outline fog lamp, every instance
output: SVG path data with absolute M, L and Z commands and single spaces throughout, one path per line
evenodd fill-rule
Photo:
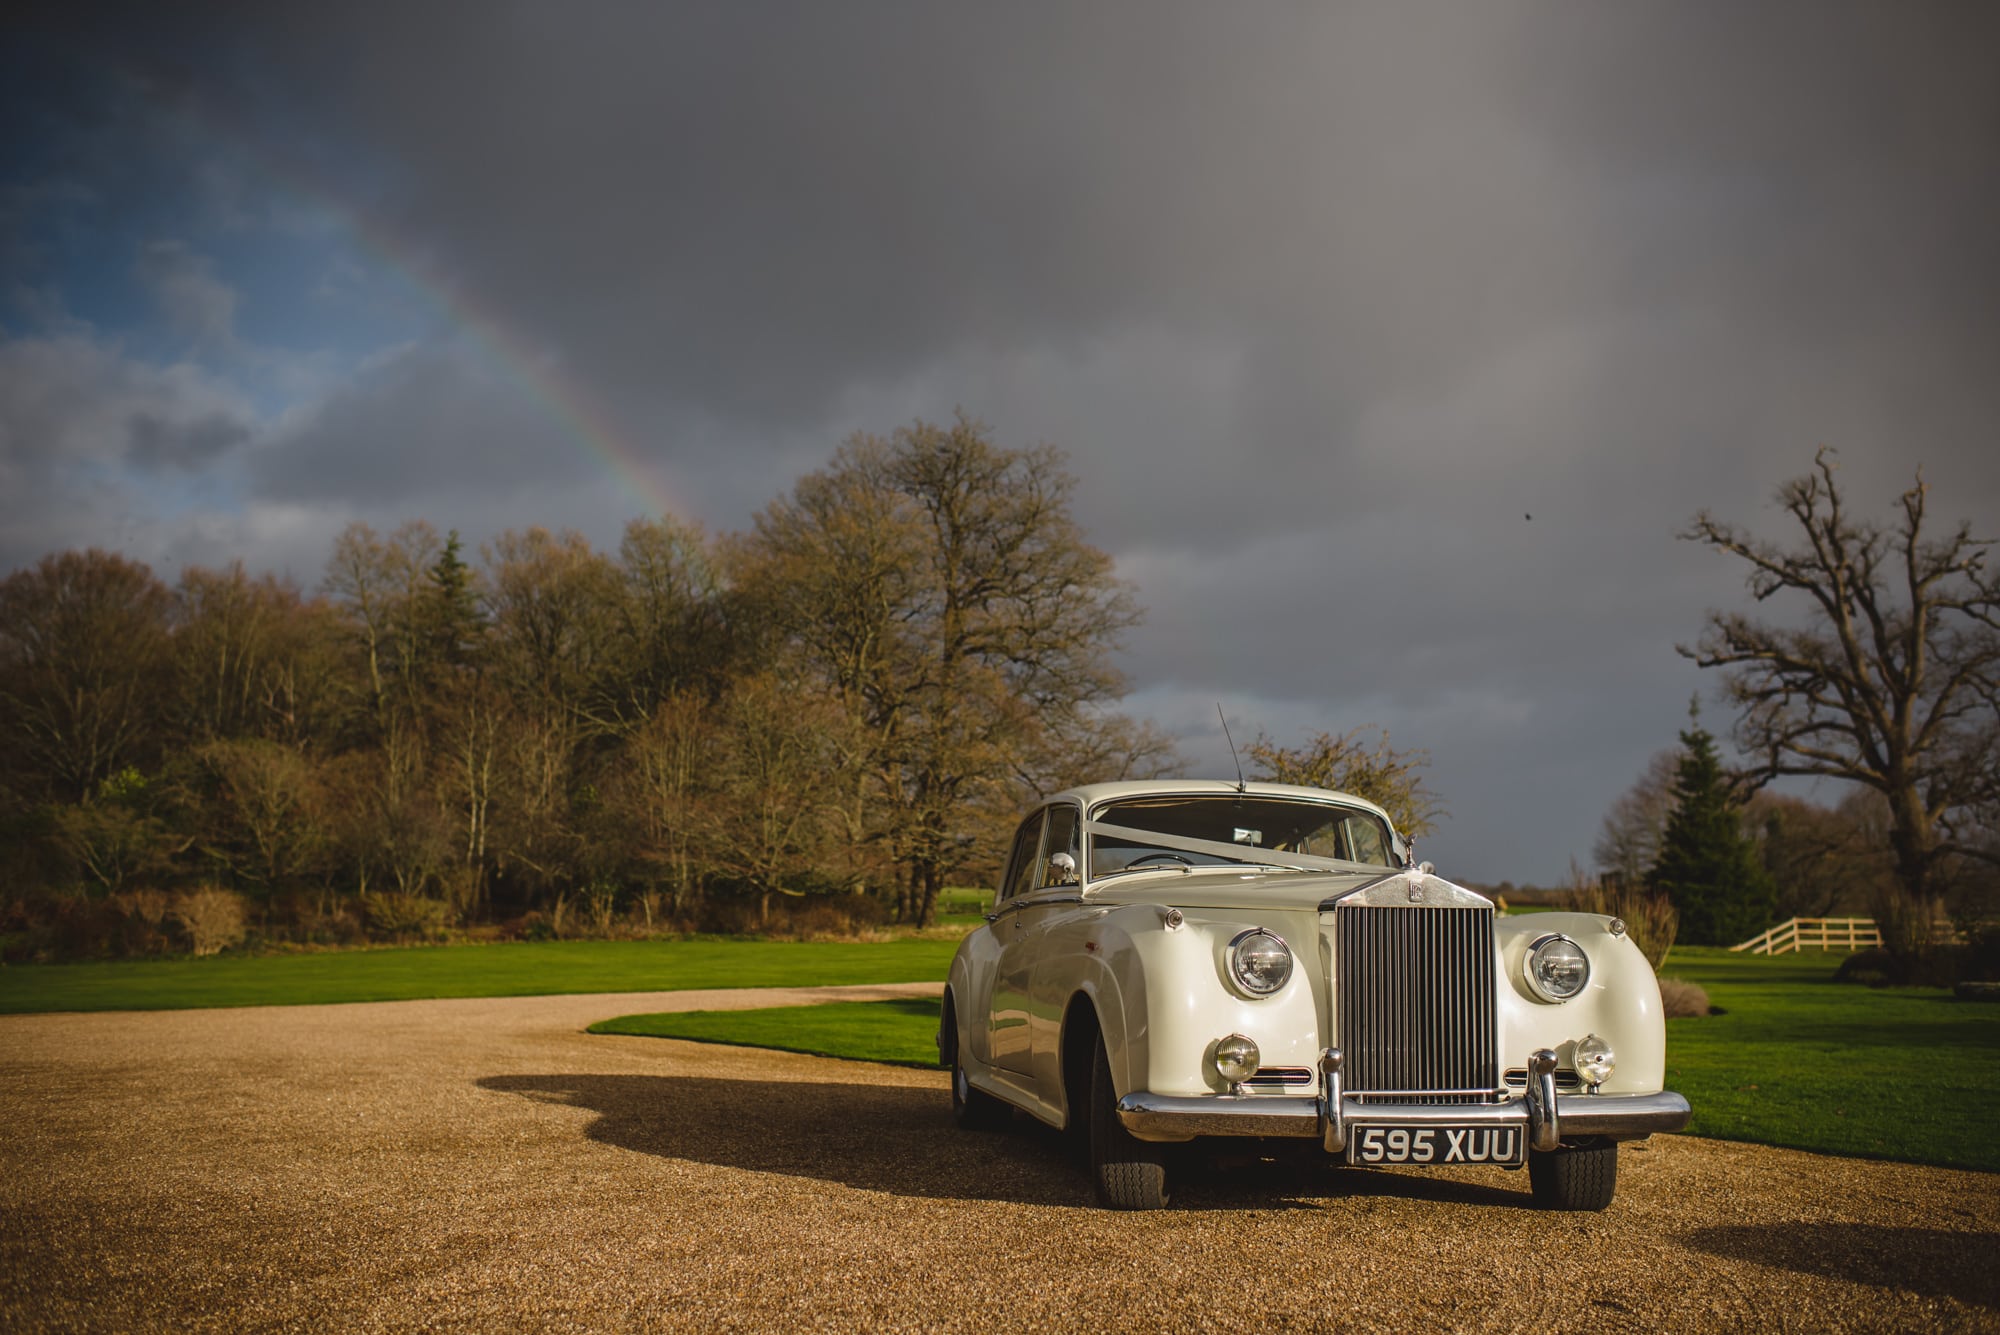
M 1254 1040 L 1239 1034 L 1233 1034 L 1218 1041 L 1215 1048 L 1214 1063 L 1218 1074 L 1232 1086 L 1249 1079 L 1259 1069 L 1261 1058 L 1260 1050 Z
M 1608 1079 L 1615 1069 L 1615 1056 L 1607 1041 L 1593 1033 L 1578 1041 L 1575 1046 L 1573 1059 L 1577 1071 L 1582 1080 L 1594 1090 Z

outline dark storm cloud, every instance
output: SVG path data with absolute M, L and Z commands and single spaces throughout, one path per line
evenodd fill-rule
M 1708 607 L 1740 597 L 1739 573 L 1672 536 L 1703 505 L 1775 532 L 1769 490 L 1835 445 L 1856 507 L 1880 515 L 1922 462 L 1950 518 L 2000 515 L 1999 79 L 2000 19 L 1990 7 L 1672 4 L 1612 7 L 1391 5 L 1242 11 L 1216 7 L 812 5 L 225 7 L 97 26 L 150 94 L 249 135 L 387 238 L 420 278 L 495 315 L 530 355 L 554 357 L 712 526 L 733 526 L 848 433 L 968 408 L 1010 445 L 1044 439 L 1070 450 L 1088 533 L 1119 556 L 1153 615 L 1127 655 L 1141 697 L 1176 712 L 1206 768 L 1221 762 L 1190 703 L 1225 698 L 1284 730 L 1390 720 L 1400 741 L 1429 746 L 1457 817 L 1443 839 L 1544 879 L 1587 846 L 1599 812 L 1680 722 L 1699 676 L 1672 654 Z M 371 369 L 260 449 L 253 483 L 271 501 L 440 510 L 532 487 L 576 467 L 576 443 L 453 351 L 416 347 Z
M 130 418 L 127 457 L 138 466 L 149 470 L 167 467 L 191 468 L 209 465 L 226 452 L 248 441 L 254 433 L 242 420 L 221 414 L 210 414 L 187 421 L 176 421 L 153 411 L 139 411 Z
M 594 463 L 562 425 L 515 385 L 495 380 L 492 370 L 454 346 L 423 346 L 397 350 L 364 370 L 299 419 L 283 426 L 257 455 L 253 471 L 259 494 L 277 501 L 367 507 L 406 504 L 416 513 L 447 500 L 455 511 L 471 499 L 513 494 L 527 487 L 569 480 Z

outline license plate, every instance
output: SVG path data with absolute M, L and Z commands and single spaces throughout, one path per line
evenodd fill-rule
M 1525 1159 L 1525 1129 L 1515 1125 L 1454 1127 L 1450 1126 L 1374 1126 L 1356 1129 L 1349 1153 L 1349 1163 L 1372 1165 L 1520 1164 Z

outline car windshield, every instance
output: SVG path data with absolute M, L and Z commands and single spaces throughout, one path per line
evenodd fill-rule
M 1387 823 L 1372 812 L 1325 802 L 1243 794 L 1139 797 L 1110 803 L 1096 809 L 1088 826 L 1090 875 L 1094 878 L 1129 870 L 1191 866 L 1272 865 L 1297 868 L 1321 868 L 1331 861 L 1383 867 L 1397 866 Z

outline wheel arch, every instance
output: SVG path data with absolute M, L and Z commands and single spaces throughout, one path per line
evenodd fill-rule
M 1094 997 L 1087 991 L 1080 988 L 1067 1003 L 1061 1028 L 1059 1075 L 1066 1128 L 1080 1128 L 1087 1118 L 1096 1049 L 1103 1031 Z
M 936 1044 L 938 1050 L 940 1066 L 948 1068 L 952 1066 L 959 1050 L 959 1039 L 956 1004 L 952 988 L 948 984 L 942 994 Z

